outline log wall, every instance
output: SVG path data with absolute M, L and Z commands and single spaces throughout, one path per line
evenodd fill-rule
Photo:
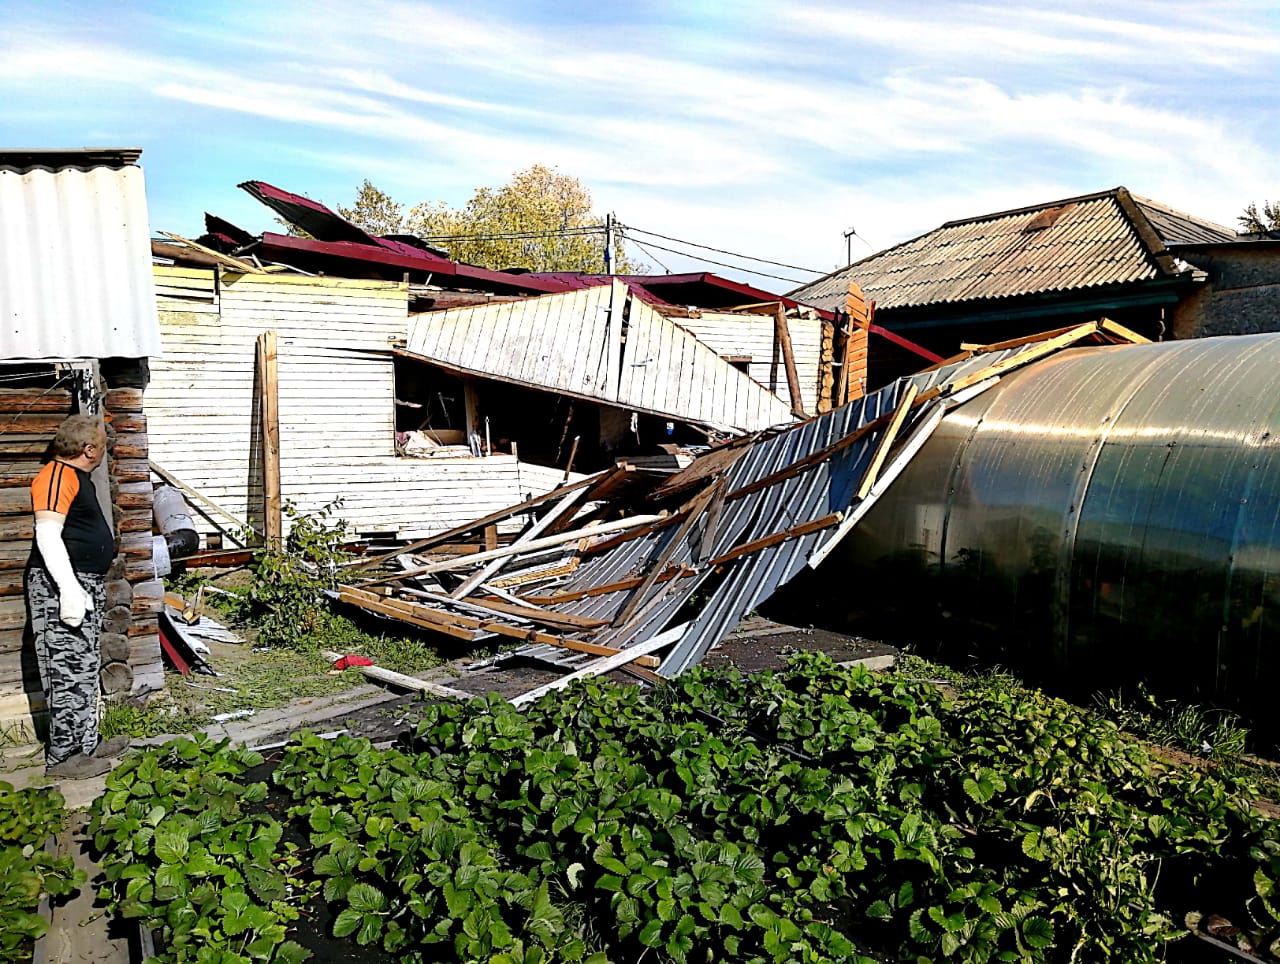
M 102 639 L 104 691 L 110 698 L 164 686 L 157 623 L 164 590 L 152 571 L 150 485 L 146 462 L 147 430 L 141 386 L 109 388 L 102 395 L 103 408 L 108 418 L 109 477 L 118 551 L 109 575 L 107 608 Z M 32 378 L 33 387 L 0 388 L 0 727 L 22 729 L 33 735 L 36 718 L 45 710 L 26 611 L 23 578 L 34 532 L 29 487 L 44 461 L 52 436 L 63 419 L 77 410 L 75 398 L 62 384 L 51 389 L 52 375 L 48 379 Z M 126 380 L 144 380 L 145 365 L 116 367 Z M 0 366 L 0 373 L 19 371 L 13 366 Z

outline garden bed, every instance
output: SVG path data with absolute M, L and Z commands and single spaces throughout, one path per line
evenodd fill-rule
M 1187 913 L 1218 914 L 1261 950 L 1278 934 L 1272 887 L 1280 872 L 1276 827 L 1252 808 L 1261 788 L 1252 778 L 1168 763 L 1097 716 L 996 680 L 946 693 L 928 682 L 841 668 L 823 656 L 802 656 L 782 672 L 745 676 L 733 670 L 697 669 L 653 693 L 591 680 L 519 713 L 501 700 L 427 704 L 410 741 L 383 750 L 362 739 L 305 740 L 284 750 L 269 780 L 259 756 L 205 740 L 181 741 L 131 759 L 114 773 L 92 819 L 115 910 L 151 921 L 173 960 L 194 960 L 197 948 L 224 950 L 223 960 L 338 960 L 352 949 L 364 961 L 378 948 L 395 960 L 638 960 L 865 961 L 925 958 L 967 960 L 1164 959 L 1184 936 Z

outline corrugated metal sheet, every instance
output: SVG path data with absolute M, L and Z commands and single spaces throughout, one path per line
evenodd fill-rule
M 713 350 L 630 294 L 624 282 L 518 301 L 425 313 L 410 318 L 407 352 L 457 370 L 679 419 L 741 431 L 754 431 L 793 419 L 786 403 L 719 357 Z
M 1124 207 L 1131 197 L 1124 188 L 1108 192 L 945 224 L 939 229 L 873 256 L 791 292 L 791 296 L 827 309 L 842 308 L 850 279 L 857 282 L 879 311 L 1068 291 L 1151 280 L 1170 275 L 1156 258 L 1165 252 L 1159 243 L 1153 248 L 1144 237 L 1156 237 L 1166 243 L 1181 243 L 1187 240 L 1225 240 L 1235 236 L 1229 230 L 1140 198 L 1132 198 L 1137 220 Z
M 743 545 L 848 509 L 885 429 L 872 430 L 851 445 L 793 475 L 736 498 L 736 494 L 787 469 L 893 411 L 910 384 L 922 391 L 951 382 L 1036 348 L 1034 344 L 984 354 L 897 381 L 879 391 L 832 412 L 752 442 L 725 473 L 724 491 L 729 494 L 717 512 L 706 511 L 680 542 L 672 547 L 680 529 L 668 524 L 599 555 L 587 555 L 562 592 L 569 594 L 644 576 L 661 558 L 664 568 L 684 569 L 688 575 L 654 583 L 632 606 L 631 617 L 593 637 L 593 642 L 608 646 L 628 646 L 658 634 L 701 589 L 708 600 L 658 670 L 665 675 L 677 675 L 692 666 L 743 617 L 806 567 L 811 554 L 834 533 L 833 526 L 797 536 L 745 556 L 722 572 L 711 561 Z M 622 590 L 566 601 L 551 608 L 575 615 L 617 621 L 635 590 Z M 546 647 L 528 647 L 519 654 L 539 657 Z
M 130 165 L 123 168 L 0 170 L 0 358 L 56 359 L 151 356 L 160 353 L 159 329 L 152 281 L 149 227 L 142 169 Z

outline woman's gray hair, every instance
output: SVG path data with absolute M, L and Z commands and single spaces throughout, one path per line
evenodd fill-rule
M 99 433 L 103 431 L 102 423 L 98 417 L 85 414 L 77 414 L 69 417 L 63 421 L 58 429 L 52 444 L 53 456 L 64 459 L 74 459 L 82 454 L 85 446 L 99 443 Z

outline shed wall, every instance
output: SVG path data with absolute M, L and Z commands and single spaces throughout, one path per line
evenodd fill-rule
M 394 455 L 394 381 L 391 342 L 407 335 L 408 293 L 403 285 L 378 281 L 222 274 L 203 269 L 155 268 L 164 355 L 153 363 L 147 399 L 153 445 L 151 458 L 188 485 L 241 519 L 251 520 L 261 502 L 261 468 L 256 422 L 255 341 L 263 331 L 277 331 L 282 496 L 303 511 L 315 511 L 338 497 L 344 500 L 338 513 L 356 533 L 390 533 L 408 539 L 443 530 L 554 487 L 560 474 L 517 462 L 513 457 L 410 459 Z M 206 533 L 215 526 L 198 517 Z

